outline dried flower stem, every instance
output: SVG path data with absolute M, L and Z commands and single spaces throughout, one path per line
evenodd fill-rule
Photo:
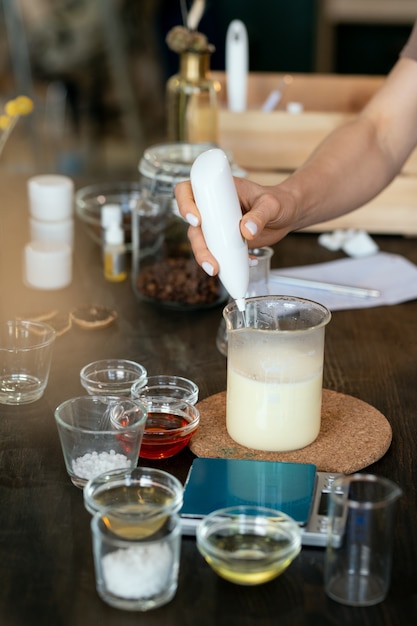
M 13 117 L 15 118 L 11 118 L 9 123 L 6 129 L 4 129 L 0 137 L 0 157 L 6 143 L 16 124 L 18 119 L 18 117 Z
M 205 0 L 194 0 L 190 10 L 188 16 L 186 24 L 189 29 L 193 31 L 197 30 L 199 24 L 201 20 L 205 10 Z
M 180 6 L 182 18 L 183 25 L 185 26 L 187 25 L 188 17 L 188 11 L 187 4 L 186 0 L 180 0 Z
M 0 116 L 0 130 L 2 131 L 0 135 L 0 157 L 8 139 L 12 132 L 20 117 L 30 114 L 33 109 L 33 102 L 28 96 L 18 96 L 16 99 L 8 101 L 5 106 L 5 113 Z

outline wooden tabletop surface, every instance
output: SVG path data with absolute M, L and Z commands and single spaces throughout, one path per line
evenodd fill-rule
M 100 250 L 77 220 L 74 259 L 74 276 L 71 286 L 58 292 L 42 292 L 26 288 L 22 281 L 22 249 L 28 238 L 28 213 L 24 175 L 0 174 L 0 315 L 2 319 L 55 309 L 65 313 L 78 305 L 97 304 L 109 306 L 118 312 L 117 322 L 105 329 L 90 331 L 74 328 L 57 338 L 48 387 L 42 399 L 26 406 L 0 406 L 0 623 L 9 626 L 86 626 L 93 623 L 102 626 L 231 626 L 370 625 L 409 625 L 417 622 L 417 302 L 374 308 L 334 312 L 326 333 L 324 387 L 353 396 L 377 408 L 390 422 L 393 433 L 392 445 L 382 459 L 365 470 L 393 479 L 403 490 L 394 531 L 392 582 L 388 596 L 382 604 L 366 609 L 344 607 L 327 598 L 323 586 L 323 548 L 306 548 L 280 578 L 258 587 L 245 587 L 231 584 L 216 576 L 198 553 L 193 537 L 183 537 L 178 592 L 167 606 L 141 615 L 109 608 L 96 594 L 90 532 L 90 517 L 83 505 L 82 492 L 73 486 L 66 472 L 53 416 L 54 409 L 61 401 L 83 393 L 79 380 L 80 367 L 93 360 L 109 357 L 123 357 L 141 362 L 151 374 L 178 374 L 193 379 L 199 386 L 201 400 L 226 389 L 226 362 L 215 346 L 215 337 L 221 317 L 221 307 L 193 312 L 174 312 L 137 301 L 129 280 L 113 285 L 103 278 Z M 275 247 L 274 266 L 291 266 L 332 260 L 342 255 L 320 248 L 315 234 L 292 234 Z M 400 237 L 383 236 L 376 239 L 382 250 L 400 254 L 417 264 L 417 241 Z M 187 449 L 172 459 L 143 463 L 166 469 L 184 481 L 194 455 Z

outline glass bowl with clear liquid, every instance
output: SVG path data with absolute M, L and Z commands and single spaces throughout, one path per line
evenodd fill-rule
M 217 510 L 205 517 L 197 527 L 196 536 L 198 550 L 213 570 L 221 577 L 233 583 L 249 586 L 263 584 L 281 575 L 298 555 L 301 549 L 301 531 L 299 525 L 290 517 L 282 512 L 254 505 L 242 505 Z

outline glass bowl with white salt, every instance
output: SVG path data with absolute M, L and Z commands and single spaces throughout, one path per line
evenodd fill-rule
M 74 485 L 81 488 L 91 479 L 107 471 L 115 469 L 130 469 L 136 466 L 144 432 L 148 409 L 139 400 L 121 396 L 78 396 L 65 401 L 56 408 L 54 415 L 67 471 Z
M 177 590 L 180 558 L 181 536 L 181 521 L 178 514 L 169 515 L 155 528 L 150 530 L 148 526 L 143 534 L 143 517 L 140 509 L 134 510 L 128 505 L 118 504 L 99 511 L 92 518 L 91 524 L 96 584 L 97 593 L 104 602 L 119 609 L 144 612 L 167 604 L 174 596 Z

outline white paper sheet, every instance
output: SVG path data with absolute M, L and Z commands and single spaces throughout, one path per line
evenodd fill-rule
M 360 258 L 347 258 L 330 262 L 297 267 L 275 269 L 270 272 L 270 295 L 288 295 L 306 298 L 319 302 L 327 307 L 330 311 L 374 307 L 384 305 L 392 305 L 417 298 L 417 266 L 402 256 L 383 252 L 379 252 L 368 257 Z M 279 283 L 279 275 L 290 277 L 296 277 L 354 286 L 376 289 L 380 291 L 380 295 L 376 297 L 359 297 L 337 293 L 321 289 Z

